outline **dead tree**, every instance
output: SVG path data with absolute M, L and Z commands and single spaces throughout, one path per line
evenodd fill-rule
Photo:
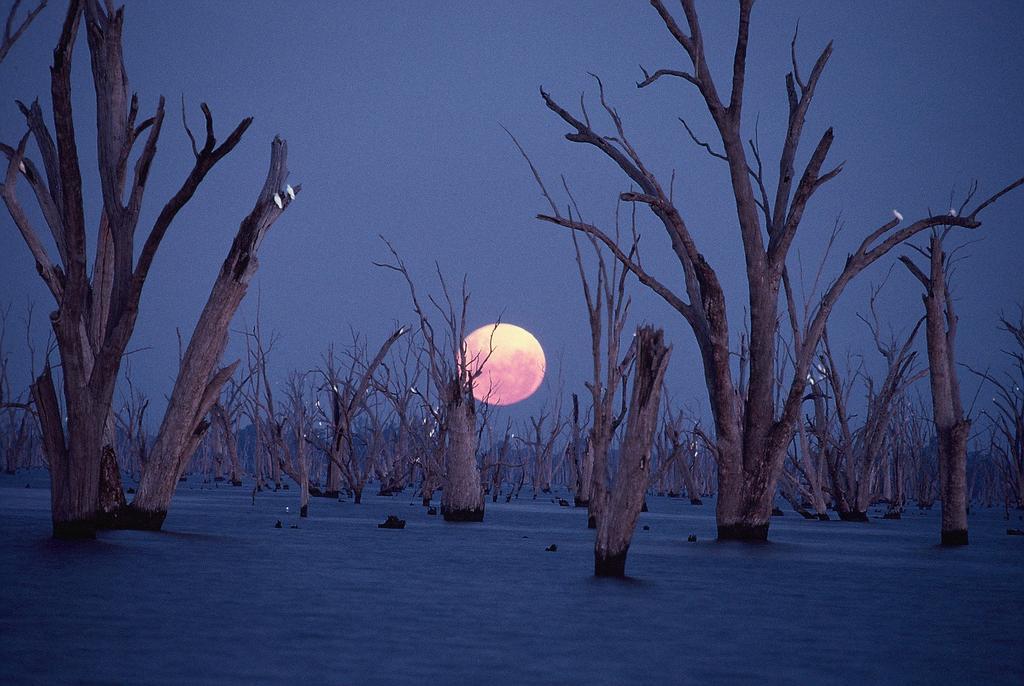
M 451 522 L 481 522 L 484 516 L 484 502 L 480 471 L 477 460 L 478 437 L 476 400 L 473 391 L 491 352 L 480 359 L 479 355 L 469 353 L 466 343 L 469 294 L 464 277 L 457 305 L 439 268 L 435 264 L 444 302 L 430 296 L 430 301 L 444 322 L 443 331 L 439 336 L 420 302 L 412 279 L 405 264 L 390 243 L 385 242 L 395 263 L 374 263 L 378 266 L 400 272 L 408 287 L 425 349 L 427 370 L 438 401 L 436 406 L 423 395 L 424 408 L 433 419 L 444 448 L 444 480 L 441 505 L 441 512 L 445 520 Z
M 638 328 L 635 341 L 636 360 L 625 433 L 620 450 L 618 464 L 610 490 L 607 503 L 598 524 L 594 554 L 594 572 L 596 576 L 625 577 L 625 563 L 632 536 L 643 505 L 650 478 L 652 445 L 658 422 L 660 391 L 672 349 L 664 344 L 662 331 L 648 326 Z
M 256 492 L 263 491 L 266 476 L 273 480 L 275 492 L 281 489 L 281 464 L 283 457 L 280 451 L 282 443 L 278 434 L 281 427 L 279 420 L 279 409 L 275 400 L 273 386 L 270 380 L 270 356 L 278 339 L 274 331 L 266 338 L 263 333 L 258 305 L 256 321 L 251 330 L 245 332 L 248 370 L 244 381 L 238 384 L 250 423 L 255 431 L 256 443 L 254 453 L 256 477 Z
M 524 432 L 517 436 L 521 445 L 525 448 L 528 458 L 529 473 L 534 499 L 541 493 L 550 493 L 554 473 L 556 469 L 554 464 L 555 446 L 565 425 L 561 415 L 561 399 L 560 395 L 555 398 L 553 410 L 545 405 L 537 415 L 528 418 L 528 426 L 524 426 Z
M 609 472 L 609 453 L 614 436 L 626 413 L 626 372 L 631 364 L 634 348 L 630 346 L 620 361 L 621 335 L 628 316 L 631 300 L 626 294 L 625 284 L 628 273 L 616 260 L 608 270 L 601 247 L 593 236 L 587 236 L 597 263 L 592 283 L 588 275 L 577 235 L 573 231 L 573 243 L 578 271 L 588 315 L 591 347 L 592 375 L 586 385 L 591 395 L 591 426 L 583 462 L 577 471 L 590 475 L 589 483 L 583 482 L 575 497 L 577 506 L 588 505 L 588 528 L 597 528 L 608 494 Z M 633 249 L 637 244 L 635 212 L 631 212 Z M 619 232 L 619 207 L 617 203 L 615 215 L 616 239 Z M 570 215 L 579 216 L 579 208 L 573 203 Z M 621 400 L 621 408 L 616 412 L 615 401 L 617 393 Z
M 401 326 L 383 342 L 372 360 L 368 360 L 364 344 L 356 336 L 348 356 L 347 369 L 342 369 L 342 361 L 335 357 L 333 345 L 324 357 L 324 363 L 317 371 L 323 380 L 317 392 L 324 400 L 317 399 L 316 406 L 325 430 L 312 434 L 312 441 L 345 481 L 357 504 L 361 503 L 362 492 L 369 478 L 374 472 L 376 464 L 373 455 L 362 455 L 356 450 L 354 429 L 357 417 L 368 412 L 367 395 L 374 390 L 374 376 L 394 343 L 410 329 Z M 326 496 L 337 498 L 337 491 L 331 491 L 332 483 L 329 477 Z
M 51 471 L 52 515 L 56 537 L 93 537 L 103 446 L 112 444 L 109 418 L 118 371 L 138 315 L 139 302 L 155 255 L 170 225 L 213 167 L 236 146 L 252 119 L 245 119 L 218 145 L 209 108 L 203 105 L 207 133 L 201 148 L 194 145 L 195 164 L 180 187 L 159 213 L 139 251 L 135 242 L 146 184 L 166 112 L 162 97 L 153 116 L 138 122 L 138 100 L 130 95 L 122 55 L 123 9 L 103 8 L 97 0 L 71 0 L 54 56 L 51 83 L 56 142 L 47 127 L 40 104 L 19 105 L 29 129 L 16 147 L 0 146 L 8 160 L 2 197 L 58 307 L 50 316 L 61 361 L 61 375 L 67 418 L 65 427 L 49 362 L 32 387 Z M 275 139 L 269 176 L 251 214 L 244 220 L 191 341 L 146 473 L 134 502 L 121 517 L 121 525 L 157 528 L 162 521 L 180 470 L 198 442 L 205 413 L 229 371 L 212 372 L 223 346 L 227 325 L 256 266 L 255 253 L 269 227 L 279 216 L 295 191 L 282 196 L 286 172 L 284 143 Z M 87 234 L 71 94 L 72 50 L 84 16 L 97 101 L 97 140 L 103 207 L 97 231 L 97 251 L 90 276 L 86 254 Z M 24 178 L 34 194 L 57 251 L 56 263 L 16 196 L 17 179 Z M 31 136 L 43 161 L 44 177 L 25 153 Z M 131 174 L 128 163 L 139 140 L 144 141 Z
M 2 455 L 4 473 L 13 474 L 21 467 L 29 467 L 31 462 L 31 453 L 37 441 L 35 412 L 27 390 L 15 394 L 12 388 L 9 372 L 9 360 L 6 343 L 8 332 L 8 322 L 10 311 L 10 306 L 0 309 L 0 455 Z
M 420 403 L 420 386 L 425 383 L 429 388 L 430 378 L 425 372 L 423 358 L 425 354 L 417 333 L 413 332 L 394 348 L 393 359 L 380 365 L 381 373 L 374 383 L 377 392 L 383 394 L 392 404 L 397 423 L 393 458 L 385 466 L 379 495 L 393 495 L 415 481 L 415 468 L 420 467 L 423 490 L 424 506 L 429 506 L 433 491 L 433 484 L 440 481 L 441 469 L 433 439 L 436 432 L 431 419 L 417 409 Z
M 47 5 L 48 0 L 39 0 L 38 4 L 28 10 L 19 23 L 17 17 L 22 0 L 14 0 L 6 18 L 3 35 L 0 41 L 0 64 L 4 60 L 16 41 L 22 36 L 32 22 Z
M 967 511 L 969 503 L 967 497 L 967 445 L 970 434 L 971 420 L 964 415 L 955 358 L 955 343 L 957 320 L 948 284 L 950 262 L 943 250 L 943 240 L 949 233 L 948 228 L 941 232 L 933 231 L 927 248 L 919 251 L 928 261 L 929 266 L 927 274 L 906 255 L 900 257 L 901 261 L 925 288 L 923 298 L 926 314 L 926 332 L 933 417 L 936 432 L 942 512 L 941 525 L 941 544 L 946 545 L 968 545 Z
M 248 399 L 247 392 L 250 382 L 253 377 L 251 372 L 242 378 L 234 375 L 225 386 L 218 401 L 212 406 L 210 414 L 212 424 L 217 431 L 220 441 L 219 451 L 228 455 L 228 478 L 232 486 L 241 487 L 244 470 L 239 453 L 239 439 L 241 418 L 245 412 Z M 255 413 L 250 405 L 248 414 L 251 420 Z
M 636 256 L 605 231 L 570 214 L 566 216 L 544 191 L 553 212 L 537 218 L 596 237 L 645 285 L 677 311 L 693 331 L 701 353 L 710 405 L 714 417 L 719 490 L 716 513 L 719 539 L 766 540 L 777 483 L 805 396 L 806 377 L 827 320 L 849 282 L 893 248 L 922 231 L 946 224 L 972 229 L 980 227 L 979 214 L 1006 193 L 1024 183 L 1022 177 L 958 217 L 929 216 L 907 223 L 899 214 L 868 233 L 821 296 L 808 321 L 802 323 L 799 345 L 794 346 L 791 376 L 780 404 L 774 399 L 776 334 L 778 330 L 780 294 L 788 257 L 808 204 L 818 190 L 842 171 L 842 164 L 825 169 L 834 134 L 831 128 L 822 133 L 801 173 L 794 166 L 808 110 L 832 51 L 831 43 L 823 50 L 808 74 L 797 66 L 795 36 L 792 45 L 792 69 L 785 79 L 790 112 L 778 162 L 778 176 L 773 199 L 756 134 L 749 138 L 742 131 L 748 41 L 753 0 L 741 0 L 733 64 L 725 98 L 706 57 L 705 42 L 694 0 L 683 0 L 685 30 L 660 0 L 651 0 L 661 19 L 693 70 L 665 69 L 647 73 L 637 85 L 643 89 L 664 77 L 676 78 L 696 88 L 717 130 L 722 150 L 698 139 L 687 126 L 691 138 L 728 167 L 748 285 L 746 309 L 749 314 L 749 375 L 745 384 L 738 384 L 730 360 L 731 331 L 727 319 L 726 297 L 717 273 L 701 251 L 673 194 L 672 184 L 658 178 L 630 141 L 618 112 L 606 102 L 601 81 L 597 82 L 601 105 L 615 127 L 611 135 L 597 132 L 585 109 L 578 119 L 541 89 L 544 104 L 572 129 L 566 140 L 594 146 L 617 166 L 637 189 L 622 192 L 621 200 L 646 205 L 664 227 L 682 271 L 682 289 L 672 288 L 647 271 Z
M 1001 329 L 1012 336 L 1014 347 L 1005 352 L 1011 359 L 1012 370 L 999 377 L 989 372 L 971 371 L 992 385 L 996 394 L 992 399 L 995 410 L 984 412 L 992 428 L 991 448 L 998 457 L 1003 477 L 1006 508 L 1024 509 L 1024 389 L 1024 318 L 1024 306 L 1020 306 L 1018 320 L 1014 322 L 1005 317 L 1000 317 Z
M 273 427 L 273 440 L 275 441 L 281 470 L 291 478 L 300 489 L 300 517 L 308 517 L 310 468 L 309 439 L 313 426 L 313 414 L 309 411 L 308 404 L 309 389 L 307 379 L 309 373 L 292 372 L 288 378 L 285 393 L 285 406 Z
M 827 330 L 822 338 L 822 351 L 811 382 L 815 414 L 809 426 L 821 455 L 820 462 L 827 465 L 834 508 L 842 521 L 868 522 L 867 509 L 880 497 L 878 485 L 880 469 L 889 465 L 883 461 L 893 412 L 909 386 L 924 376 L 924 372 L 914 370 L 916 355 L 911 349 L 922 322 L 918 322 L 909 335 L 902 339 L 883 340 L 876 320 L 869 323 L 877 348 L 886 361 L 886 373 L 881 385 L 877 387 L 871 374 L 865 371 L 863 362 L 854 373 L 844 375 L 840 370 L 829 343 Z M 863 423 L 855 429 L 851 422 L 850 397 L 856 378 L 863 379 L 866 391 L 866 411 Z
M 668 471 L 677 472 L 682 478 L 685 486 L 686 494 L 692 505 L 702 505 L 701 496 L 694 477 L 693 470 L 696 465 L 691 464 L 691 460 L 696 461 L 698 454 L 698 443 L 693 431 L 687 431 L 684 427 L 684 412 L 674 412 L 666 402 L 663 422 L 662 435 L 666 444 L 664 450 L 665 456 L 658 468 Z
M 146 416 L 150 401 L 144 392 L 135 385 L 130 363 L 126 363 L 123 377 L 122 400 L 120 408 L 115 415 L 116 424 L 119 431 L 117 453 L 128 474 L 139 479 L 146 462 L 150 442 Z

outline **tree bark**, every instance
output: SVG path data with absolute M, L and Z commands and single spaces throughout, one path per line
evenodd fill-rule
M 651 450 L 658 421 L 660 391 L 670 355 L 670 348 L 665 346 L 662 331 L 646 326 L 638 329 L 636 342 L 637 350 L 636 365 L 625 434 L 620 452 L 619 462 L 610 491 L 606 509 L 598 524 L 594 553 L 594 572 L 596 576 L 624 577 L 627 554 L 637 521 L 644 504 L 645 493 L 650 477 Z
M 834 139 L 833 129 L 824 130 L 801 172 L 794 166 L 807 114 L 819 80 L 832 53 L 831 43 L 823 50 L 804 79 L 798 69 L 794 38 L 791 71 L 786 76 L 789 114 L 779 161 L 779 174 L 773 202 L 769 195 L 757 139 L 741 132 L 751 0 L 741 0 L 731 82 L 726 84 L 729 97 L 724 101 L 705 54 L 705 41 L 694 2 L 683 0 L 686 27 L 682 26 L 660 0 L 651 0 L 659 16 L 692 65 L 691 72 L 661 68 L 637 84 L 641 89 L 664 77 L 679 78 L 697 89 L 718 131 L 722 153 L 690 134 L 702 148 L 727 165 L 747 278 L 746 306 L 750 326 L 749 375 L 743 383 L 734 383 L 725 293 L 716 273 L 702 252 L 673 198 L 672 185 L 657 178 L 629 140 L 618 111 L 606 102 L 602 83 L 596 84 L 601 105 L 616 130 L 609 134 L 597 133 L 585 111 L 581 120 L 560 106 L 545 90 L 540 92 L 546 106 L 572 128 L 565 139 L 595 147 L 621 170 L 636 190 L 620 193 L 619 200 L 646 205 L 664 227 L 682 271 L 681 283 L 673 289 L 645 270 L 634 248 L 620 245 L 618 235 L 581 220 L 576 207 L 565 217 L 532 167 L 553 214 L 538 214 L 538 219 L 589 235 L 612 252 L 618 262 L 682 316 L 693 332 L 701 353 L 710 407 L 714 416 L 719 495 L 716 511 L 719 539 L 765 541 L 775 492 L 801 410 L 809 367 L 828 319 L 849 282 L 892 249 L 921 232 L 939 226 L 980 227 L 979 213 L 1009 192 L 1024 184 L 1024 178 L 1017 179 L 970 210 L 965 207 L 955 215 L 933 215 L 905 224 L 899 215 L 868 233 L 808 313 L 799 342 L 793 347 L 792 376 L 780 399 L 776 398 L 775 348 L 778 330 L 780 290 L 788 256 L 811 197 L 842 171 L 842 163 L 829 170 L 824 166 Z M 752 158 L 744 147 L 749 139 Z
M 484 517 L 484 500 L 476 454 L 477 442 L 475 409 L 471 395 L 467 397 L 466 392 L 457 379 L 452 379 L 448 389 L 448 401 L 446 409 L 448 451 L 446 457 L 446 468 L 441 503 L 441 514 L 447 522 L 482 522 Z
M 148 178 L 164 119 L 164 100 L 160 98 L 154 116 L 138 122 L 138 99 L 130 93 L 122 52 L 123 10 L 92 0 L 70 0 L 51 69 L 53 136 L 37 100 L 28 106 L 18 103 L 29 129 L 16 147 L 0 144 L 8 162 L 0 193 L 36 264 L 37 270 L 58 306 L 50 317 L 59 353 L 66 418 L 60 410 L 49 364 L 33 385 L 33 394 L 45 409 L 38 415 L 51 474 L 53 531 L 56 537 L 92 537 L 96 526 L 104 447 L 114 392 L 123 356 L 136 324 L 142 292 L 159 245 L 181 209 L 188 203 L 210 170 L 237 145 L 252 119 L 243 119 L 219 146 L 214 136 L 212 115 L 205 103 L 206 137 L 201 149 L 193 141 L 194 165 L 184 182 L 158 214 L 140 249 L 135 240 Z M 73 113 L 71 74 L 76 37 L 83 20 L 86 28 L 96 100 L 96 136 L 102 204 L 96 235 L 96 256 L 89 270 L 82 176 L 79 162 Z M 16 183 L 23 178 L 32 189 L 51 240 L 44 241 L 17 198 Z M 24 154 L 29 136 L 34 138 L 46 175 Z M 55 248 L 58 261 L 52 260 L 49 244 Z
M 923 299 L 926 312 L 926 330 L 933 415 L 936 431 L 942 509 L 940 541 L 944 545 L 968 545 L 966 455 L 971 421 L 964 416 L 955 359 L 955 341 L 957 321 L 947 283 L 948 262 L 942 246 L 942 235 L 933 234 L 926 252 L 929 262 L 929 272 L 926 276 L 906 255 L 901 260 L 926 289 Z
M 206 418 L 220 394 L 221 388 L 237 367 L 239 361 L 215 370 L 227 341 L 229 325 L 258 267 L 257 252 L 267 232 L 288 205 L 289 198 L 281 192 L 287 176 L 287 145 L 280 139 L 275 137 L 271 150 L 271 163 L 267 178 L 253 210 L 241 223 L 188 345 L 159 431 L 134 499 L 122 520 L 123 527 L 157 530 L 161 528 L 179 479 L 209 425 Z

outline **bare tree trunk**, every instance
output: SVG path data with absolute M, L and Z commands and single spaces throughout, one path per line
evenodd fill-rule
M 682 474 L 685 486 L 691 505 L 703 505 L 699 490 L 697 488 L 690 462 L 691 457 L 695 460 L 697 453 L 695 447 L 691 455 L 680 455 L 680 461 L 679 468 Z
M 448 448 L 446 456 L 446 470 L 441 502 L 441 512 L 445 520 L 451 522 L 481 522 L 484 516 L 484 503 L 479 471 L 476 459 L 477 440 L 475 410 L 471 400 L 467 400 L 459 384 L 454 379 L 448 391 L 449 398 L 446 408 Z
M 114 449 L 109 444 L 104 446 L 101 467 L 102 472 L 99 495 L 98 520 L 98 526 L 102 528 L 115 528 L 119 525 L 118 518 L 126 505 L 126 500 L 123 491 L 119 467 Z
M 625 434 L 620 452 L 619 461 L 605 511 L 599 521 L 594 552 L 594 572 L 596 576 L 624 577 L 626 557 L 639 515 L 643 506 L 645 493 L 650 477 L 651 450 L 658 421 L 660 391 L 671 351 L 664 343 L 662 331 L 646 326 L 638 329 L 636 341 L 637 356 Z
M 930 274 L 925 274 L 906 256 L 901 257 L 902 261 L 927 290 L 923 297 L 926 313 L 926 329 L 933 416 L 936 428 L 942 509 L 941 528 L 941 544 L 946 545 L 968 545 L 967 508 L 966 457 L 971 421 L 964 416 L 955 359 L 955 341 L 957 321 L 947 283 L 948 262 L 942 247 L 942 235 L 932 234 L 927 252 L 930 263 Z
M 592 497 L 594 464 L 594 454 L 591 442 L 584 437 L 582 444 L 577 450 L 580 457 L 577 467 L 576 476 L 576 487 L 574 497 L 574 506 L 579 507 L 588 507 Z
M 257 251 L 270 228 L 288 205 L 289 197 L 280 193 L 287 177 L 287 145 L 276 137 L 272 144 L 270 169 L 254 208 L 242 222 L 216 280 L 185 352 L 166 412 L 136 494 L 122 522 L 125 527 L 157 530 L 161 528 L 179 479 L 209 425 L 206 418 L 220 394 L 222 386 L 232 375 L 239 362 L 215 370 L 226 345 L 229 325 L 258 267 Z

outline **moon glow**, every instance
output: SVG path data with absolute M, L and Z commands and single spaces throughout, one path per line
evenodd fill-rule
M 501 323 L 482 326 L 471 333 L 465 338 L 466 351 L 471 367 L 475 370 L 482 368 L 482 372 L 475 382 L 473 391 L 475 399 L 492 405 L 505 406 L 519 402 L 527 398 L 535 392 L 543 380 L 547 363 L 541 345 L 529 331 L 511 324 Z

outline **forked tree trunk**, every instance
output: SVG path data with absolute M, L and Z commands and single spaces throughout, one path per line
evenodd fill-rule
M 746 308 L 749 318 L 749 375 L 736 382 L 725 293 L 717 273 L 699 247 L 680 206 L 674 203 L 671 180 L 657 178 L 630 142 L 618 111 L 606 101 L 602 83 L 597 85 L 601 105 L 615 129 L 609 133 L 597 132 L 585 108 L 578 119 L 542 90 L 544 104 L 571 128 L 565 139 L 597 148 L 629 178 L 633 190 L 619 194 L 621 201 L 646 205 L 663 225 L 681 267 L 681 280 L 664 282 L 645 270 L 633 247 L 620 243 L 618 234 L 581 220 L 577 208 L 566 217 L 543 184 L 536 169 L 532 170 L 552 211 L 537 218 L 588 235 L 611 250 L 616 260 L 680 314 L 692 330 L 701 353 L 710 408 L 714 416 L 719 495 L 716 512 L 719 539 L 766 541 L 776 488 L 800 414 L 808 371 L 828 318 L 849 282 L 896 246 L 923 231 L 937 226 L 980 227 L 979 213 L 1024 182 L 1019 178 L 969 211 L 965 206 L 955 216 L 931 215 L 906 224 L 898 213 L 866 236 L 800 324 L 787 286 L 787 306 L 800 334 L 792 349 L 791 378 L 780 399 L 775 398 L 778 382 L 775 359 L 782 283 L 787 273 L 787 260 L 812 195 L 842 171 L 841 164 L 829 170 L 825 165 L 834 137 L 831 127 L 822 133 L 801 172 L 796 163 L 806 116 L 833 45 L 826 46 L 810 70 L 802 75 L 797 67 L 795 37 L 792 44 L 792 70 L 785 76 L 789 113 L 778 162 L 779 175 L 772 202 L 757 138 L 743 132 L 743 108 L 752 0 L 741 0 L 731 80 L 716 79 L 705 52 L 706 38 L 693 0 L 683 0 L 684 26 L 660 0 L 650 1 L 693 69 L 658 69 L 636 84 L 642 89 L 664 77 L 679 77 L 696 87 L 717 129 L 721 149 L 716 151 L 711 143 L 698 141 L 707 152 L 727 162 L 747 280 Z
M 177 191 L 158 213 L 141 246 L 136 243 L 147 180 L 164 120 L 164 100 L 160 98 L 154 115 L 138 122 L 138 99 L 131 94 L 122 56 L 123 10 L 92 0 L 70 0 L 51 68 L 52 135 L 38 101 L 29 106 L 18 103 L 29 130 L 16 147 L 0 144 L 7 166 L 0 193 L 58 307 L 50 318 L 60 356 L 66 422 L 59 405 L 49 363 L 33 386 L 46 453 L 51 469 L 53 531 L 56 537 L 93 537 L 95 532 L 105 434 L 120 365 L 136 323 L 142 292 L 159 245 L 179 212 L 188 203 L 209 171 L 237 145 L 252 119 L 244 119 L 219 146 L 215 138 L 211 111 L 203 104 L 207 134 L 201 148 L 189 131 L 196 162 Z M 96 101 L 96 144 L 102 205 L 95 236 L 95 258 L 90 265 L 82 180 L 73 114 L 71 75 L 73 48 L 83 19 L 88 40 Z M 16 185 L 21 178 L 31 187 L 50 235 L 45 241 L 18 200 Z M 33 137 L 46 175 L 25 154 L 29 136 Z M 184 433 L 195 432 L 199 422 L 188 416 Z M 247 263 L 256 244 L 241 246 Z M 141 151 L 134 150 L 138 141 L 144 141 Z
M 470 394 L 469 398 L 458 381 L 453 379 L 448 390 L 449 399 L 446 407 L 447 427 L 447 448 L 445 476 L 441 502 L 441 512 L 445 520 L 451 522 L 481 522 L 484 517 L 484 501 L 476 455 L 477 441 L 475 408 Z
M 216 369 L 226 344 L 231 321 L 258 266 L 257 251 L 270 228 L 288 205 L 289 197 L 282 192 L 287 174 L 287 145 L 280 138 L 273 140 L 270 170 L 252 212 L 242 221 L 188 345 L 159 431 L 134 499 L 121 518 L 121 527 L 160 530 L 178 482 L 209 425 L 206 417 L 220 395 L 222 386 L 233 374 L 238 362 Z
M 650 477 L 651 450 L 658 421 L 660 391 L 671 351 L 664 343 L 662 331 L 646 326 L 637 331 L 637 356 L 625 434 L 620 452 L 619 462 L 610 491 L 606 508 L 599 521 L 594 552 L 594 572 L 596 576 L 625 577 L 625 563 L 632 536 L 644 502 L 645 493 Z

